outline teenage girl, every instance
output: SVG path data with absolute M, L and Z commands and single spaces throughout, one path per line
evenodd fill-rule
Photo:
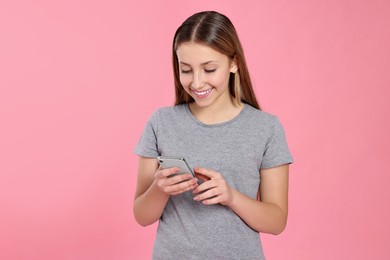
M 137 185 L 134 203 L 134 216 L 139 224 L 146 226 L 159 221 L 152 259 L 265 259 L 260 239 L 259 232 L 278 234 L 282 232 L 286 225 L 288 210 L 288 170 L 292 159 L 286 142 L 283 128 L 276 117 L 261 110 L 255 97 L 244 55 L 236 30 L 229 19 L 220 13 L 208 11 L 194 14 L 185 21 L 177 30 L 174 36 L 172 54 L 176 99 L 175 106 L 157 109 L 151 116 L 135 150 L 139 158 Z M 162 169 L 158 164 L 156 156 L 183 156 L 194 170 L 196 179 L 190 173 L 172 176 L 179 168 Z

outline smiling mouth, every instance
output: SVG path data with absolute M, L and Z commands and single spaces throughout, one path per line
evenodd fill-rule
M 212 88 L 209 89 L 204 91 L 196 91 L 192 90 L 192 91 L 196 96 L 201 97 L 206 97 L 212 90 Z

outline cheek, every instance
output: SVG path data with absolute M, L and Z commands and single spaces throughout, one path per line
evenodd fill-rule
M 226 87 L 224 86 L 228 85 L 229 79 L 230 74 L 221 74 L 217 75 L 214 75 L 214 76 L 210 78 L 210 84 L 215 85 L 213 86 Z
M 180 82 L 184 88 L 187 88 L 189 85 L 191 81 L 190 77 L 187 75 L 182 75 L 184 74 L 180 75 L 179 80 L 180 78 Z

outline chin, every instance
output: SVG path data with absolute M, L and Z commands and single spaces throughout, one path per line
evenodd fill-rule
M 210 106 L 213 102 L 211 101 L 193 99 L 195 100 L 194 102 L 198 107 L 202 108 Z

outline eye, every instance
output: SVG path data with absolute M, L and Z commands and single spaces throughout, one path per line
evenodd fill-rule
M 180 72 L 184 74 L 187 74 L 191 72 L 191 70 L 187 70 L 181 69 Z
M 205 72 L 208 73 L 212 73 L 216 71 L 216 69 L 205 69 Z

